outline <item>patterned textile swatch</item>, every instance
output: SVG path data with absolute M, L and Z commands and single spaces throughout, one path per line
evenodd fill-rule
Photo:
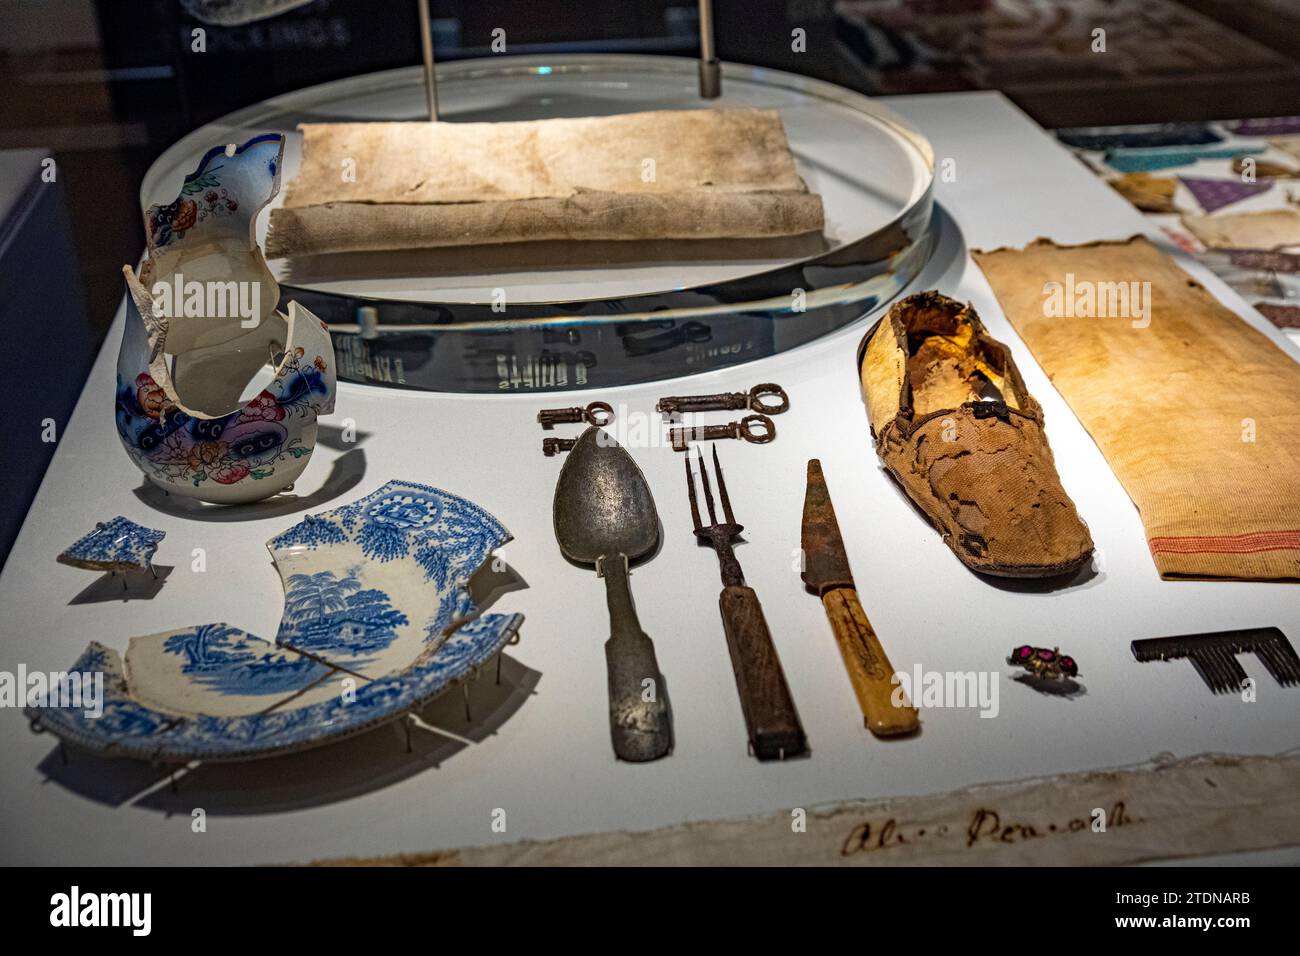
M 1108 181 L 1109 185 L 1136 207 L 1144 212 L 1165 213 L 1177 213 L 1177 208 L 1174 203 L 1177 180 L 1171 177 L 1158 177 L 1144 172 L 1128 173 Z
M 1181 176 L 1177 178 L 1188 188 L 1204 211 L 1208 213 L 1241 200 L 1269 190 L 1272 186 L 1271 182 L 1244 182 L 1238 179 L 1214 179 L 1198 177 Z
M 1217 159 L 1230 159 L 1238 156 L 1262 154 L 1264 147 L 1225 147 L 1221 148 L 1173 150 L 1121 150 L 1108 152 L 1105 156 L 1106 164 L 1120 172 L 1154 171 L 1188 165 L 1202 160 Z
M 1182 220 L 1187 229 L 1207 246 L 1216 249 L 1244 249 L 1275 250 L 1300 245 L 1300 212 L 1290 208 L 1285 208 L 1212 216 L 1184 216 Z
M 1174 146 L 1199 146 L 1222 142 L 1223 138 L 1204 123 L 1190 124 L 1164 124 L 1153 126 L 1089 127 L 1056 130 L 1056 135 L 1061 142 L 1075 149 L 1096 150 L 1107 150 L 1131 148 L 1150 148 Z
M 1253 118 L 1234 121 L 1224 124 L 1225 128 L 1234 135 L 1250 137 L 1263 137 L 1290 134 L 1300 134 L 1300 116 L 1290 116 L 1286 117 L 1275 117 Z
M 1300 306 L 1279 305 L 1274 303 L 1260 302 L 1255 305 L 1256 309 L 1271 322 L 1280 328 L 1300 328 Z
M 1269 139 L 1268 142 L 1270 146 L 1298 159 L 1300 159 L 1300 135 L 1287 135 Z

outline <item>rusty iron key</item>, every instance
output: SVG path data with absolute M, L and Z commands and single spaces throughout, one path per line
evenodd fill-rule
M 672 416 L 680 413 L 746 409 L 766 415 L 780 414 L 789 408 L 789 397 L 781 386 L 774 383 L 761 383 L 747 392 L 739 392 L 689 396 L 672 396 L 660 399 L 655 408 L 664 415 Z M 774 400 L 764 402 L 765 398 Z
M 595 400 L 585 407 L 577 406 L 567 408 L 542 410 L 538 414 L 537 419 L 544 429 L 550 430 L 557 424 L 585 422 L 589 425 L 601 427 L 613 422 L 615 416 L 611 404 Z
M 575 446 L 577 439 L 548 437 L 543 439 L 542 449 L 545 456 L 550 457 L 566 452 L 571 451 Z
M 766 415 L 753 414 L 723 425 L 679 426 L 670 429 L 669 436 L 672 447 L 675 451 L 686 451 L 691 441 L 703 441 L 723 439 L 743 439 L 749 442 L 761 444 L 772 441 L 776 436 L 775 424 Z

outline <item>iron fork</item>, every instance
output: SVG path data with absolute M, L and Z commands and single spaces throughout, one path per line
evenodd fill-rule
M 712 546 L 719 559 L 723 587 L 719 600 L 734 675 L 748 733 L 751 752 L 760 760 L 780 759 L 805 753 L 808 745 L 782 667 L 756 592 L 744 584 L 743 573 L 731 546 L 743 529 L 735 520 L 715 444 L 711 450 L 724 521 L 718 521 L 712 489 L 702 452 L 696 448 L 709 525 L 702 522 L 689 453 L 685 463 L 694 534 Z

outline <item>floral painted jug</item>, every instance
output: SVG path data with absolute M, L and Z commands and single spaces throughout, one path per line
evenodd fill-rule
M 148 254 L 137 276 L 129 266 L 123 268 L 129 291 L 125 329 L 117 365 L 116 425 L 128 455 L 150 480 L 169 492 L 225 505 L 261 500 L 287 490 L 305 469 L 316 441 L 318 416 L 332 413 L 337 380 L 329 330 L 306 309 L 290 301 L 287 315 L 277 311 L 280 291 L 253 236 L 257 214 L 279 190 L 284 137 L 265 134 L 241 145 L 209 150 L 172 203 L 148 208 L 145 219 Z M 261 390 L 250 395 L 252 381 L 269 365 L 274 372 Z

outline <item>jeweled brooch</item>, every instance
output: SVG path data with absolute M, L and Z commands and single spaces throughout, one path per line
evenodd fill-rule
M 1030 645 L 1021 645 L 1013 650 L 1012 654 L 1007 659 L 1007 663 L 1023 667 L 1031 676 L 1048 680 L 1057 680 L 1078 677 L 1077 665 L 1073 658 L 1067 655 L 1061 655 L 1058 648 L 1035 647 Z

